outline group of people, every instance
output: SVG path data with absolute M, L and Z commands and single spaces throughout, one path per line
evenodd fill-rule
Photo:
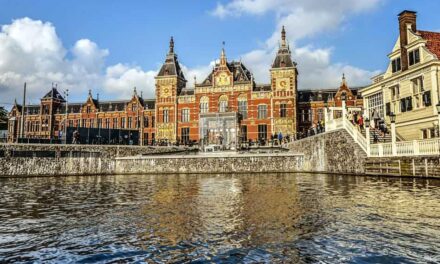
M 362 131 L 364 128 L 364 119 L 362 115 L 356 111 L 349 111 L 347 115 L 347 119 L 360 130 Z

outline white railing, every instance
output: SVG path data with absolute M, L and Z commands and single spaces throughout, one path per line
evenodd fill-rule
M 365 137 L 363 135 L 358 129 L 357 127 L 353 125 L 350 121 L 346 119 L 342 119 L 343 121 L 343 126 L 347 131 L 353 138 L 361 147 L 366 153 L 367 151 L 367 141 Z
M 438 155 L 440 155 L 440 138 L 408 141 L 400 141 L 395 143 L 395 154 L 393 154 L 393 143 L 381 143 L 368 145 L 367 139 L 364 136 L 351 122 L 343 118 L 328 120 L 326 126 L 326 131 L 331 131 L 343 128 L 349 133 L 357 144 L 367 153 L 369 157 L 381 157 L 404 156 Z M 369 154 L 368 151 L 368 146 L 369 148 Z

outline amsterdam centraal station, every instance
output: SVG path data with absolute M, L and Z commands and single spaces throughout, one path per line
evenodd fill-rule
M 283 26 L 279 49 L 273 61 L 270 71 L 270 84 L 256 84 L 253 75 L 241 61 L 228 61 L 225 50 L 221 51 L 220 59 L 211 72 L 203 81 L 195 83 L 193 87 L 187 87 L 187 81 L 180 67 L 172 38 L 169 44 L 169 50 L 164 63 L 155 79 L 156 88 L 155 99 L 144 99 L 134 89 L 132 98 L 128 100 L 104 101 L 94 98 L 90 92 L 86 101 L 81 103 L 68 103 L 55 86 L 42 98 L 39 105 L 20 105 L 16 102 L 10 113 L 8 140 L 12 142 L 63 141 L 72 142 L 73 134 L 79 135 L 79 144 L 137 144 L 142 145 L 175 143 L 184 144 L 193 143 L 222 145 L 225 149 L 234 149 L 239 143 L 252 141 L 263 143 L 280 134 L 285 138 L 296 138 L 300 121 L 309 122 L 309 126 L 320 121 L 317 110 L 303 109 L 302 118 L 297 118 L 298 101 L 297 80 L 298 73 L 295 62 L 291 59 L 291 52 L 286 40 L 285 31 Z M 341 92 L 342 85 L 340 89 L 324 90 L 320 95 L 320 100 L 335 104 Z M 316 98 L 316 92 L 309 93 L 303 101 L 310 105 L 312 98 Z M 351 100 L 357 101 L 356 90 L 351 91 L 345 86 Z

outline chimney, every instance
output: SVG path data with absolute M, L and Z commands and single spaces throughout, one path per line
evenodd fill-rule
M 408 38 L 407 31 L 408 25 L 414 33 L 417 29 L 416 24 L 416 13 L 417 12 L 413 11 L 404 10 L 398 15 L 399 25 L 400 42 L 401 50 L 401 65 L 402 71 L 404 71 L 408 69 L 408 59 L 407 50 L 405 47 L 408 43 Z

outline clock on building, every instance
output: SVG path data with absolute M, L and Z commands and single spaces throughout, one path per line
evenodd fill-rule
M 290 88 L 290 79 L 288 78 L 278 78 L 276 82 L 276 88 L 279 90 L 285 90 Z
M 170 97 L 172 95 L 171 92 L 171 87 L 169 86 L 163 86 L 161 89 L 161 97 Z
M 230 85 L 230 79 L 229 75 L 225 72 L 223 72 L 219 74 L 216 78 L 216 85 L 221 86 L 225 86 Z

